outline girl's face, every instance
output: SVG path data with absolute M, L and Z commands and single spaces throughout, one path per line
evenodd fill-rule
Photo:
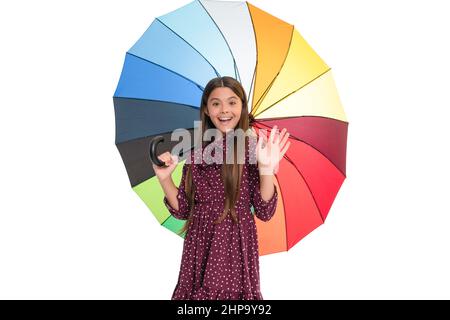
M 235 128 L 239 122 L 242 110 L 242 101 L 230 88 L 226 87 L 218 87 L 213 90 L 210 95 L 207 102 L 207 108 L 206 113 L 211 119 L 216 128 L 220 130 L 224 134 L 229 130 Z

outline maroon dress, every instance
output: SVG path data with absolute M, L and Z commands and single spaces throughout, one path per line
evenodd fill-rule
M 260 288 L 259 262 L 257 229 L 251 209 L 253 204 L 256 217 L 263 221 L 269 221 L 274 214 L 277 204 L 278 192 L 275 184 L 275 192 L 272 198 L 268 201 L 262 199 L 260 191 L 260 179 L 257 164 L 249 163 L 248 151 L 245 156 L 246 162 L 243 169 L 240 196 L 236 204 L 236 211 L 239 223 L 235 224 L 229 214 L 222 223 L 216 225 L 212 223 L 223 213 L 225 196 L 223 183 L 221 177 L 221 164 L 201 162 L 193 165 L 193 180 L 196 190 L 194 200 L 194 213 L 192 222 L 185 238 L 178 282 L 173 293 L 172 300 L 209 300 L 213 299 L 226 300 L 263 300 Z M 182 169 L 182 176 L 178 192 L 179 210 L 175 210 L 168 202 L 167 197 L 164 197 L 164 202 L 170 213 L 178 219 L 187 219 L 189 215 L 189 208 L 184 185 L 188 165 L 187 160 Z M 224 158 L 228 148 L 228 143 L 224 149 L 225 137 L 221 140 L 209 144 L 220 147 L 224 152 Z M 194 151 L 189 154 L 192 163 L 194 159 Z

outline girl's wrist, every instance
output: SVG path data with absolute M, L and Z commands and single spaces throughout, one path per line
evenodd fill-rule
M 169 174 L 166 178 L 162 179 L 158 177 L 158 178 L 161 184 L 162 183 L 166 183 L 172 180 L 172 176 L 170 175 Z
M 258 167 L 261 174 L 268 175 L 273 175 L 274 173 L 274 168 L 272 166 L 268 165 L 262 165 L 259 163 L 258 162 Z

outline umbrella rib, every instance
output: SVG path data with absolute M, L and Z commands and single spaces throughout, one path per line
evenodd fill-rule
M 160 225 L 162 226 L 170 217 L 172 217 L 178 220 L 183 221 L 187 221 L 185 220 L 181 220 L 176 218 L 171 215 L 173 214 L 169 214 L 167 218 L 165 219 L 164 220 Z
M 345 177 L 347 176 L 337 167 L 333 161 L 332 161 L 324 154 L 314 146 L 307 142 L 302 139 L 290 134 L 290 137 L 292 137 L 292 139 L 299 141 L 309 146 L 315 150 L 319 153 L 331 163 L 332 163 L 335 168 Z M 260 121 L 255 121 L 258 123 L 268 128 L 272 128 L 271 129 L 273 128 L 268 125 L 261 122 L 263 121 L 258 120 Z M 328 119 L 333 119 L 331 118 L 326 118 Z M 327 117 L 323 117 L 325 118 Z
M 163 66 L 154 62 L 129 52 L 125 53 L 128 54 L 142 60 L 157 66 L 166 70 L 174 74 L 183 78 L 192 83 L 196 86 L 202 91 L 205 89 L 202 86 L 188 78 L 178 73 Z
M 292 27 L 291 35 L 290 39 L 288 49 L 284 58 L 283 62 L 274 78 L 272 80 L 268 87 L 265 90 L 257 102 L 257 105 L 260 105 L 263 101 L 267 94 L 268 93 L 275 82 L 280 73 L 284 66 L 287 58 L 292 41 L 295 28 L 293 24 Z M 257 111 L 259 108 L 259 106 L 258 106 L 255 111 L 255 116 L 258 114 Z
M 328 69 L 311 80 L 303 85 L 299 88 L 290 93 L 274 103 L 267 108 L 262 111 L 255 114 L 255 117 L 260 115 L 261 114 L 262 114 L 277 104 L 291 95 L 295 93 L 300 90 L 306 86 L 310 84 L 317 79 L 321 77 L 325 74 L 331 70 L 331 68 L 328 68 Z
M 349 122 L 347 121 L 342 120 L 334 118 L 324 116 L 314 115 L 302 115 L 300 116 L 291 116 L 281 117 L 277 117 L 259 118 L 255 120 L 259 123 L 261 123 L 267 121 L 276 121 L 282 119 L 288 119 L 304 117 L 314 117 L 326 119 L 336 121 L 341 122 L 345 124 L 349 124 Z
M 236 62 L 232 51 L 225 37 L 219 27 L 215 21 L 203 5 L 199 0 L 196 1 L 202 6 L 202 7 L 206 13 L 210 18 L 222 36 L 226 44 L 233 59 L 234 68 L 237 73 L 237 75 L 235 71 L 235 77 L 240 79 L 240 77 L 238 77 L 239 71 L 236 65 Z
M 253 86 L 255 82 L 256 76 L 256 74 L 257 60 L 256 61 L 253 74 L 252 80 L 250 86 L 250 92 L 248 94 L 248 101 L 251 93 L 252 97 L 253 98 L 254 92 L 254 88 Z M 252 113 L 253 109 L 253 99 L 252 101 L 252 106 L 250 106 L 250 113 Z
M 160 20 L 157 17 L 156 20 L 157 20 L 162 24 L 168 29 L 181 39 L 187 44 L 201 56 L 213 69 L 217 76 L 221 76 L 220 75 L 213 65 L 196 49 L 188 42 L 173 30 L 165 24 Z
M 285 229 L 286 247 L 286 251 L 288 251 L 288 235 L 287 228 L 286 215 L 284 215 L 284 225 Z M 285 203 L 283 193 L 283 189 L 282 191 L 281 185 L 282 184 L 278 183 L 279 187 L 279 192 L 281 195 L 281 199 L 283 206 L 283 210 L 285 207 Z M 279 181 L 278 176 L 278 174 L 275 174 L 275 177 L 277 181 Z
M 246 1 L 245 0 L 250 19 L 252 24 L 254 37 L 255 38 L 256 60 L 253 76 L 250 88 L 251 91 L 253 86 L 252 97 L 252 105 L 254 105 L 254 95 L 255 91 L 253 85 L 255 83 L 256 83 L 257 70 L 258 62 L 258 43 L 256 35 L 254 23 L 250 10 L 248 5 L 250 4 Z M 251 114 L 253 111 L 253 106 L 251 106 Z

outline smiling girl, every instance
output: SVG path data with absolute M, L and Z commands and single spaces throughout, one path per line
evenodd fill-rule
M 288 134 L 284 128 L 280 133 L 275 126 L 268 137 L 260 131 L 258 140 L 255 147 L 256 163 L 250 163 L 249 137 L 245 136 L 245 163 L 237 162 L 238 152 L 234 143 L 234 161 L 230 163 L 211 163 L 202 157 L 201 162 L 195 161 L 195 152 L 191 152 L 182 169 L 182 177 L 178 189 L 172 180 L 171 175 L 178 162 L 178 157 L 166 152 L 157 157 L 166 163 L 166 168 L 152 165 L 165 194 L 164 203 L 172 215 L 178 219 L 187 220 L 183 229 L 186 233 L 179 276 L 172 298 L 185 300 L 232 299 L 259 300 L 263 299 L 260 288 L 259 260 L 257 230 L 251 209 L 253 205 L 255 217 L 263 221 L 269 221 L 276 211 L 278 196 L 277 188 L 272 180 L 280 160 L 289 147 Z M 246 94 L 240 83 L 233 78 L 225 76 L 211 79 L 205 87 L 201 101 L 200 114 L 202 134 L 209 129 L 217 129 L 221 137 L 208 144 L 202 140 L 202 149 L 213 146 L 222 153 L 224 160 L 230 152 L 229 133 L 238 129 L 257 135 L 254 130 L 249 130 L 249 117 Z

